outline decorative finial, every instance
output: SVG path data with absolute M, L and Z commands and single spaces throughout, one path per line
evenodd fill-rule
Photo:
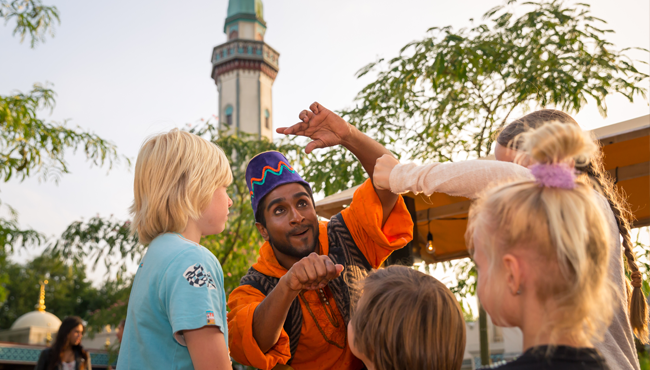
M 44 280 L 44 281 L 39 282 L 40 286 L 40 295 L 39 300 L 36 306 L 35 306 L 39 312 L 45 312 L 45 307 L 46 309 L 45 302 L 45 285 L 48 284 L 48 280 Z

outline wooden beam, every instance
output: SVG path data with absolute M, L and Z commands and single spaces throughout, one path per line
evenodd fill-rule
M 444 218 L 467 214 L 472 202 L 468 200 L 443 206 L 422 210 L 417 212 L 417 220 L 419 224 L 426 221 L 431 221 Z
M 633 228 L 638 228 L 643 227 L 650 226 L 650 217 L 647 218 L 641 219 L 640 219 L 633 222 L 632 227 Z
M 650 126 L 642 129 L 634 131 L 618 134 L 604 138 L 598 139 L 602 146 L 610 145 L 616 143 L 630 140 L 635 139 L 641 137 L 650 135 Z
M 650 160 L 645 162 L 639 163 L 627 166 L 611 169 L 607 171 L 616 182 L 620 182 L 650 175 Z

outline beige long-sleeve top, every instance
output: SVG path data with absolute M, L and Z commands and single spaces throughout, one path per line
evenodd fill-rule
M 510 181 L 524 179 L 533 179 L 531 172 L 526 168 L 513 163 L 488 160 L 475 160 L 459 162 L 433 163 L 419 166 L 414 164 L 399 164 L 390 173 L 390 183 L 391 191 L 399 194 L 409 192 L 428 195 L 438 192 L 454 196 L 459 196 L 475 199 L 489 187 Z M 639 362 L 636 351 L 627 308 L 627 295 L 620 237 L 616 220 L 605 198 L 599 194 L 600 201 L 611 231 L 609 273 L 609 277 L 614 284 L 617 303 L 612 322 L 604 336 L 604 340 L 594 346 L 606 357 L 610 369 L 639 370 Z

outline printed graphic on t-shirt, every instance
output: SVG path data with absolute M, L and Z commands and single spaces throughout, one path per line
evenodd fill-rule
M 216 289 L 214 282 L 210 273 L 205 271 L 201 264 L 197 263 L 187 268 L 183 275 L 184 278 L 188 281 L 191 286 L 195 287 L 200 288 L 207 285 L 208 289 Z
M 215 325 L 214 311 L 206 311 L 207 326 L 208 325 Z

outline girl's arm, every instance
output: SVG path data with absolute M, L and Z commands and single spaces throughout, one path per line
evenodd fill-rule
M 473 160 L 458 162 L 433 163 L 421 165 L 411 163 L 401 164 L 391 156 L 383 156 L 377 160 L 374 173 L 374 180 L 375 186 L 385 189 L 389 189 L 393 192 L 398 194 L 410 192 L 417 194 L 423 193 L 428 196 L 436 192 L 473 199 L 491 185 L 507 181 L 532 178 L 530 171 L 526 168 L 513 163 L 490 160 Z

